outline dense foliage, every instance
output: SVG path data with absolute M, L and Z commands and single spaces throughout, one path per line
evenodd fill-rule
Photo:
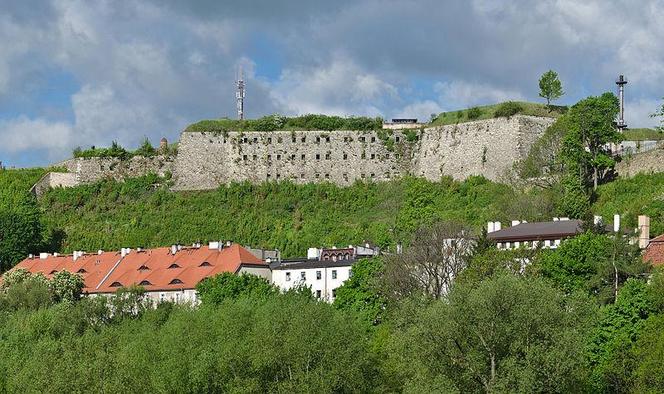
M 78 147 L 73 150 L 73 157 L 78 158 L 89 158 L 93 157 L 110 158 L 116 158 L 122 160 L 127 160 L 134 156 L 151 157 L 158 154 L 170 156 L 174 156 L 177 152 L 177 144 L 172 144 L 158 149 L 154 148 L 148 138 L 145 138 L 140 147 L 133 151 L 127 150 L 114 140 L 111 145 L 112 146 L 106 148 L 93 146 L 87 149 L 82 149 Z
M 562 88 L 562 84 L 558 77 L 558 75 L 554 70 L 549 70 L 543 74 L 539 81 L 539 87 L 540 89 L 539 96 L 546 99 L 548 105 L 550 105 L 551 101 L 559 99 L 564 93 Z
M 322 115 L 309 114 L 304 116 L 290 117 L 278 115 L 271 115 L 256 119 L 235 120 L 227 118 L 201 121 L 189 126 L 185 131 L 221 133 L 232 131 L 266 131 L 289 130 L 353 130 L 357 131 L 378 130 L 382 128 L 383 118 L 356 117 L 345 117 Z
M 517 114 L 535 116 L 556 118 L 565 113 L 567 109 L 565 106 L 545 105 L 537 103 L 523 102 L 513 102 L 508 102 L 491 105 L 475 107 L 465 110 L 445 112 L 436 115 L 432 115 L 431 124 L 435 126 L 462 123 L 470 121 L 512 116 Z

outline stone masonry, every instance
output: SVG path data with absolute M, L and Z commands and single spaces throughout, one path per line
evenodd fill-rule
M 247 181 L 254 182 L 290 180 L 297 183 L 328 181 L 343 186 L 351 185 L 355 180 L 382 181 L 405 175 L 420 176 L 435 181 L 446 175 L 460 180 L 472 175 L 482 175 L 492 180 L 497 180 L 512 167 L 514 162 L 525 157 L 532 145 L 554 120 L 549 118 L 517 115 L 509 118 L 500 118 L 408 131 L 391 130 L 378 132 L 338 131 L 294 131 L 213 133 L 209 132 L 182 132 L 173 172 L 176 190 L 210 189 L 235 181 Z
M 639 173 L 652 174 L 650 173 L 664 172 L 664 142 L 659 142 L 657 148 L 646 152 L 624 157 L 622 161 L 616 165 L 616 169 L 619 175 L 623 177 L 630 177 Z

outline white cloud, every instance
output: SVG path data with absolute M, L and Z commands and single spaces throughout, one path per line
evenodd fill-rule
M 395 117 L 400 118 L 417 118 L 421 122 L 425 122 L 430 120 L 432 114 L 438 114 L 444 111 L 443 110 L 438 103 L 431 100 L 425 100 L 408 105 L 400 111 L 396 113 Z
M 476 105 L 491 104 L 511 100 L 523 100 L 524 98 L 521 93 L 515 90 L 505 89 L 481 83 L 475 83 L 463 81 L 451 81 L 453 82 L 437 83 L 434 88 L 439 95 L 439 105 L 446 110 L 453 110 L 471 107 Z
M 25 116 L 20 116 L 13 119 L 0 121 L 0 145 L 6 151 L 11 153 L 25 151 L 33 151 L 41 149 L 46 149 L 56 155 L 68 150 L 71 145 L 73 135 L 73 131 L 71 125 L 65 122 L 52 122 L 42 119 L 31 119 Z

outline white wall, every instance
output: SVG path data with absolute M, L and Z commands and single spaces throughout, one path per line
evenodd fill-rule
M 272 280 L 275 285 L 279 287 L 282 291 L 286 291 L 300 285 L 310 287 L 315 297 L 320 290 L 320 298 L 331 303 L 334 299 L 334 290 L 341 286 L 349 277 L 351 269 L 351 265 L 339 267 L 329 268 L 295 269 L 277 269 L 272 272 Z M 317 279 L 317 272 L 320 271 L 321 279 Z M 300 277 L 304 271 L 305 278 L 303 281 Z M 336 279 L 333 279 L 333 271 L 336 271 Z M 290 273 L 290 280 L 287 279 Z

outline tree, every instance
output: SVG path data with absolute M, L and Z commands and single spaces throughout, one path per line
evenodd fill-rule
M 584 339 L 594 315 L 593 305 L 581 297 L 567 297 L 540 279 L 501 274 L 479 283 L 456 283 L 446 300 L 439 300 L 404 319 L 403 326 L 397 327 L 393 344 L 395 354 L 406 374 L 406 386 L 417 386 L 424 392 L 435 390 L 432 384 L 452 385 L 445 391 L 471 392 L 583 392 L 587 370 L 584 365 Z
M 466 266 L 472 252 L 474 242 L 470 237 L 469 231 L 459 224 L 451 222 L 440 222 L 429 226 L 422 227 L 415 231 L 411 245 L 403 253 L 386 257 L 385 264 L 384 282 L 388 295 L 396 299 L 400 299 L 418 294 L 435 299 L 441 298 L 450 288 L 455 278 Z
M 584 291 L 591 295 L 596 296 L 603 302 L 613 302 L 617 297 L 621 285 L 631 277 L 640 277 L 645 272 L 646 267 L 641 260 L 638 248 L 629 244 L 624 238 L 614 235 L 604 235 L 587 232 L 574 238 L 565 241 L 555 250 L 544 251 L 536 259 L 534 263 L 544 277 L 551 280 L 561 289 L 568 294 L 578 291 Z
M 564 93 L 562 89 L 562 85 L 560 81 L 556 72 L 552 70 L 550 70 L 544 73 L 543 73 L 539 81 L 539 85 L 540 91 L 539 96 L 547 100 L 547 106 L 549 106 L 551 101 L 556 100 L 561 97 Z
M 246 297 L 264 299 L 273 295 L 278 294 L 278 289 L 264 278 L 254 275 L 246 274 L 238 275 L 227 272 L 207 278 L 200 282 L 196 287 L 198 293 L 201 301 L 205 305 L 218 305 L 227 300 L 234 300 L 242 297 Z
M 543 135 L 534 143 L 525 159 L 518 164 L 517 170 L 520 177 L 528 180 L 537 186 L 544 188 L 551 188 L 559 182 L 564 172 L 564 166 L 560 156 L 564 137 L 567 130 L 565 123 L 565 118 L 561 117 L 548 127 Z
M 15 206 L 9 207 L 4 207 L 0 206 L 0 272 L 7 270 L 23 259 L 27 257 L 29 253 L 36 253 L 42 242 L 42 225 L 40 219 L 40 214 L 35 202 L 31 199 L 27 199 Z
M 49 280 L 49 285 L 55 302 L 66 302 L 71 303 L 80 299 L 84 283 L 82 276 L 65 270 L 58 272 Z
M 659 117 L 660 119 L 661 117 L 660 123 L 661 124 L 655 128 L 661 133 L 664 133 L 664 104 L 662 104 L 662 105 L 656 112 L 651 114 L 650 117 L 655 118 Z
M 576 175 L 584 184 L 591 185 L 595 191 L 600 182 L 604 180 L 616 164 L 609 149 L 609 144 L 621 142 L 622 136 L 613 123 L 619 111 L 618 100 L 613 93 L 605 93 L 597 97 L 591 96 L 573 105 L 565 116 L 568 130 L 563 141 L 562 156 L 570 173 Z
M 363 315 L 365 321 L 372 326 L 381 323 L 387 300 L 381 293 L 379 283 L 380 277 L 382 273 L 384 265 L 380 257 L 361 260 L 355 263 L 352 268 L 352 276 L 340 287 L 336 291 L 336 297 L 334 301 L 334 306 L 338 309 L 345 311 L 354 311 Z
M 141 145 L 134 153 L 134 154 L 145 157 L 150 157 L 154 156 L 157 152 L 150 142 L 148 138 L 146 137 L 145 137 Z

